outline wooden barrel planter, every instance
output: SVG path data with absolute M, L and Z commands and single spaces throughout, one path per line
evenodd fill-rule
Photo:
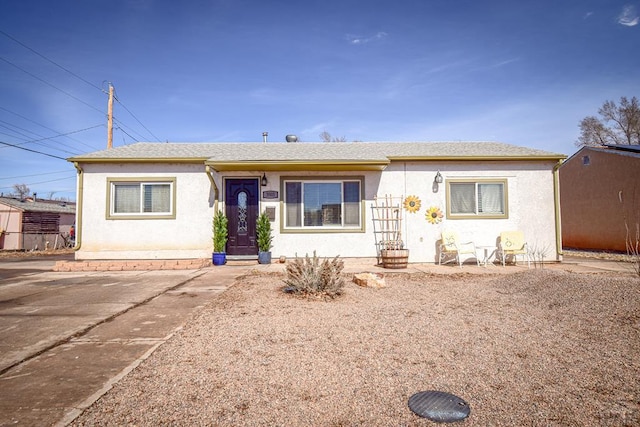
M 397 269 L 407 268 L 408 263 L 409 251 L 408 249 L 389 249 L 383 250 L 381 252 L 382 263 L 384 268 Z

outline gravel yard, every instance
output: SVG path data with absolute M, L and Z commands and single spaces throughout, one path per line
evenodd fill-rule
M 437 424 L 413 414 L 406 403 L 412 394 L 426 390 L 440 390 L 458 395 L 470 404 L 472 415 L 458 425 L 477 426 L 640 426 L 640 280 L 630 274 L 590 274 L 534 269 L 511 274 L 443 275 L 394 273 L 385 275 L 386 289 L 361 288 L 349 281 L 342 296 L 332 301 L 305 299 L 282 293 L 284 274 L 247 275 L 205 308 L 172 338 L 79 417 L 73 425 L 95 425 L 334 426 L 428 426 Z

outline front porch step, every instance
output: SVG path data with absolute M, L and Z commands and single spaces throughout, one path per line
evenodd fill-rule
M 231 256 L 227 255 L 226 261 L 226 265 L 233 266 L 243 266 L 254 265 L 258 264 L 258 255 L 237 255 Z

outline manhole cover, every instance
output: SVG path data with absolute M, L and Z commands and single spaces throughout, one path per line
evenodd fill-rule
M 437 391 L 424 391 L 415 394 L 410 397 L 408 403 L 410 409 L 416 414 L 437 422 L 453 422 L 461 420 L 469 416 L 470 412 L 470 408 L 467 402 L 456 396 L 445 392 Z

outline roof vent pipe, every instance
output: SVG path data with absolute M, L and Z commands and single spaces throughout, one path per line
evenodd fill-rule
M 295 135 L 293 135 L 289 134 L 291 135 L 286 135 L 285 140 L 286 138 L 286 142 L 290 143 L 293 142 L 297 142 L 298 140 L 297 136 Z
M 263 139 L 263 143 L 266 143 L 267 141 L 268 132 L 264 132 L 262 133 Z

